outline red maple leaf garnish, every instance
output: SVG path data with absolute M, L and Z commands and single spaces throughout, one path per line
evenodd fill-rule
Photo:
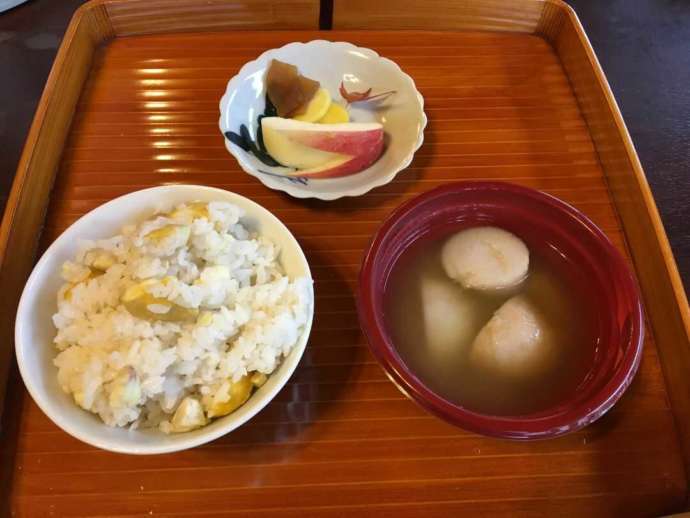
M 341 81 L 339 89 L 340 94 L 349 104 L 357 102 L 382 100 L 396 93 L 394 90 L 371 95 L 372 87 L 363 92 L 348 92 L 345 87 L 344 82 Z

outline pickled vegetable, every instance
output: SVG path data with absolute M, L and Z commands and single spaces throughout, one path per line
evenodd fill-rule
M 320 86 L 318 82 L 307 78 L 299 74 L 297 67 L 274 59 L 269 66 L 266 77 L 266 90 L 280 117 L 290 117 L 302 113 L 318 91 Z
M 330 93 L 325 88 L 320 88 L 309 103 L 307 105 L 303 113 L 298 114 L 293 117 L 296 120 L 307 122 L 314 122 L 318 121 L 326 115 L 332 103 Z
M 333 102 L 329 106 L 328 110 L 323 117 L 316 121 L 321 124 L 332 124 L 345 123 L 349 122 L 349 115 L 346 109 L 341 105 L 337 103 Z

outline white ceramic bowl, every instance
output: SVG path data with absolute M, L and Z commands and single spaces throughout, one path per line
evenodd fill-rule
M 51 319 L 57 308 L 56 295 L 61 283 L 59 272 L 63 262 L 74 257 L 79 240 L 103 238 L 119 233 L 123 225 L 140 221 L 152 215 L 155 209 L 189 201 L 228 201 L 244 209 L 246 213 L 243 223 L 267 236 L 281 248 L 280 260 L 286 272 L 291 278 L 311 275 L 307 261 L 299 245 L 288 229 L 270 212 L 246 198 L 224 190 L 200 186 L 178 185 L 152 188 L 135 192 L 110 201 L 85 215 L 66 230 L 48 249 L 37 263 L 26 285 L 19 304 L 15 327 L 16 354 L 20 371 L 26 386 L 35 402 L 52 421 L 69 434 L 85 442 L 102 449 L 131 454 L 155 454 L 183 450 L 211 441 L 241 426 L 270 402 L 291 376 L 304 352 L 310 331 L 313 314 L 313 302 L 310 311 L 311 317 L 298 343 L 264 385 L 254 393 L 246 403 L 230 415 L 217 419 L 205 427 L 186 433 L 166 435 L 157 430 L 132 430 L 108 427 L 97 416 L 78 407 L 69 395 L 63 392 L 57 382 L 57 370 L 53 363 L 56 352 L 52 342 L 56 332 Z
M 315 40 L 307 43 L 291 43 L 280 48 L 266 51 L 259 58 L 244 65 L 236 76 L 230 80 L 220 103 L 220 128 L 222 133 L 229 131 L 238 133 L 241 123 L 248 127 L 252 139 L 256 141 L 257 117 L 265 111 L 265 76 L 267 68 L 274 58 L 297 66 L 301 74 L 320 82 L 321 86 L 328 89 L 334 101 L 345 103 L 338 90 L 342 80 L 348 91 L 364 91 L 371 87 L 374 93 L 394 90 L 398 92 L 383 103 L 355 103 L 349 107 L 351 122 L 381 122 L 386 134 L 386 148 L 383 155 L 370 167 L 356 174 L 340 178 L 326 179 L 287 178 L 279 173 L 284 169 L 268 167 L 251 154 L 225 139 L 226 146 L 244 171 L 257 178 L 268 187 L 283 191 L 295 197 L 331 200 L 346 196 L 357 196 L 391 181 L 397 173 L 409 165 L 416 150 L 421 146 L 427 119 L 423 110 L 423 99 L 411 77 L 402 71 L 396 63 L 379 55 L 371 49 L 357 47 L 349 43 Z

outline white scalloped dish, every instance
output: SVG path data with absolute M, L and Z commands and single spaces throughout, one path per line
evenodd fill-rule
M 258 116 L 263 114 L 266 107 L 266 72 L 273 59 L 297 66 L 300 74 L 317 81 L 329 92 L 333 100 L 347 107 L 350 122 L 363 123 L 377 122 L 383 125 L 384 137 L 384 150 L 380 157 L 369 167 L 359 172 L 335 178 L 318 178 L 301 176 L 298 170 L 268 166 L 253 154 L 225 137 L 225 145 L 244 171 L 257 178 L 267 187 L 285 192 L 299 198 L 314 198 L 332 200 L 345 196 L 357 196 L 391 181 L 397 173 L 409 165 L 416 150 L 421 146 L 427 119 L 423 109 L 423 99 L 410 76 L 403 72 L 397 64 L 369 49 L 357 47 L 349 43 L 316 40 L 306 43 L 293 43 L 264 52 L 259 58 L 244 65 L 238 74 L 229 81 L 226 91 L 220 102 L 220 130 L 225 135 L 229 132 L 240 134 L 240 125 L 245 126 L 251 139 L 257 141 Z M 371 88 L 373 93 L 395 90 L 394 94 L 380 101 L 359 102 L 348 105 L 339 92 L 341 82 L 349 92 L 362 92 Z

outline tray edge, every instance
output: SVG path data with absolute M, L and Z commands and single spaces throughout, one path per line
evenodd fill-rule
M 669 243 L 647 180 L 631 139 L 602 69 L 574 10 L 560 0 L 543 0 L 543 11 L 534 32 L 553 45 L 560 57 L 558 38 L 568 27 L 575 33 L 596 81 L 594 90 L 605 102 L 605 112 L 617 133 L 619 157 L 625 157 L 629 171 L 627 184 L 615 176 L 615 164 L 610 163 L 606 146 L 611 144 L 597 137 L 596 122 L 581 87 L 573 84 L 574 91 L 587 122 L 609 183 L 610 192 L 618 211 L 646 300 L 655 300 L 660 305 L 648 304 L 651 325 L 658 340 L 660 358 L 678 430 L 687 474 L 690 470 L 690 381 L 685 374 L 690 371 L 690 318 L 687 299 Z M 12 359 L 11 343 L 16 303 L 33 264 L 38 235 L 43 223 L 64 140 L 68 134 L 72 114 L 88 72 L 93 52 L 99 44 L 115 35 L 106 7 L 108 0 L 92 0 L 76 12 L 68 28 L 50 73 L 23 150 L 0 229 L 0 282 L 5 289 L 2 306 L 3 313 L 0 332 L 6 346 L 0 350 L 0 417 L 3 409 L 7 375 Z M 65 68 L 71 65 L 73 47 L 80 44 L 87 45 L 80 59 L 88 63 L 71 76 Z M 641 226 L 639 213 L 632 214 L 632 209 L 620 210 L 630 204 L 631 194 L 636 207 L 644 207 L 644 226 L 652 232 L 637 234 L 632 228 Z M 73 91 L 67 98 L 61 98 L 60 84 L 71 81 Z M 648 239 L 652 239 L 654 257 L 649 259 Z M 655 282 L 660 271 L 663 276 L 661 285 Z M 564 67 L 570 76 L 570 71 L 564 61 Z
M 661 365 L 679 438 L 686 474 L 690 474 L 690 376 L 690 313 L 687 296 L 654 198 L 635 148 L 617 103 L 601 66 L 576 12 L 562 0 L 546 0 L 543 36 L 556 50 L 567 74 L 579 105 L 588 126 L 608 184 L 609 190 L 617 211 L 644 298 L 650 326 L 655 337 Z M 594 77 L 588 77 L 577 70 L 584 62 Z M 575 37 L 576 46 L 569 49 L 567 37 Z M 563 21 L 555 22 L 548 17 L 560 17 Z

